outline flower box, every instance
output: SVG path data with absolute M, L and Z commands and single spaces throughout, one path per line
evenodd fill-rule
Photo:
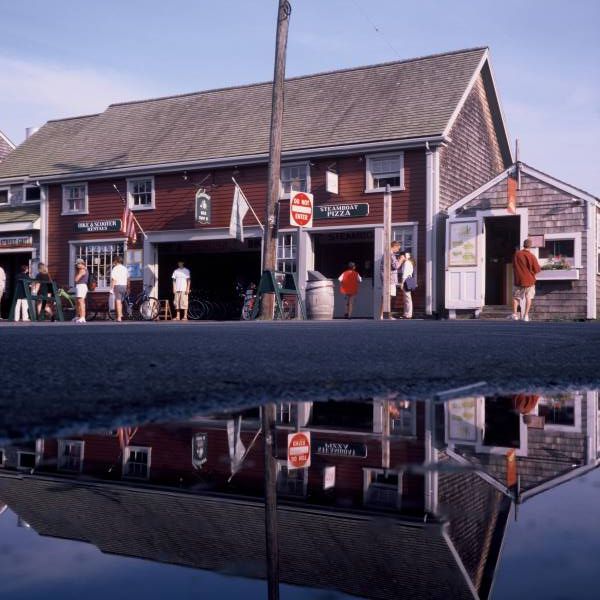
M 569 269 L 546 269 L 541 271 L 536 275 L 536 279 L 539 281 L 573 280 L 579 280 L 579 270 L 576 268 L 571 268 Z

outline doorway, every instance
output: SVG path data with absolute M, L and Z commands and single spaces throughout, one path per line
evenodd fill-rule
M 502 216 L 500 217 L 485 217 L 485 244 L 486 250 L 485 255 L 486 259 L 485 272 L 485 306 L 505 306 L 510 304 L 512 296 L 513 273 L 512 262 L 514 253 L 520 246 L 520 216 Z
M 334 310 L 334 318 L 341 318 L 345 311 L 345 299 L 339 291 L 338 278 L 347 267 L 349 262 L 355 262 L 357 271 L 363 279 L 355 300 L 353 312 L 353 317 L 362 318 L 372 318 L 373 314 L 374 230 L 358 230 L 356 231 L 346 231 L 319 233 L 313 233 L 314 260 L 315 270 L 320 272 L 328 278 L 334 280 L 335 297 Z
M 21 265 L 31 265 L 32 252 L 10 252 L 8 253 L 0 253 L 0 266 L 4 269 L 6 277 L 6 283 L 5 292 L 0 301 L 0 318 L 6 319 L 8 316 L 13 297 L 16 276 L 20 271 Z

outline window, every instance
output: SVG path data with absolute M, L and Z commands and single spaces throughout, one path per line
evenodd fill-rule
M 280 179 L 281 183 L 281 198 L 289 198 L 291 190 L 295 191 L 310 192 L 310 176 L 309 163 L 299 163 L 286 165 L 281 167 L 281 175 Z
M 114 243 L 76 244 L 73 259 L 73 263 L 78 258 L 83 259 L 86 264 L 88 271 L 94 275 L 97 281 L 97 291 L 107 291 L 110 287 L 110 275 L 113 261 L 116 256 L 124 256 L 124 242 L 118 242 Z M 74 263 L 71 266 L 71 274 L 74 270 Z
M 36 452 L 18 452 L 18 456 L 17 465 L 18 469 L 34 469 L 36 465 Z
M 304 497 L 307 493 L 308 469 L 296 469 L 288 470 L 287 465 L 287 461 L 278 461 L 277 468 L 277 493 L 283 496 L 289 496 Z
M 404 190 L 403 153 L 397 153 L 395 154 L 376 155 L 367 157 L 366 182 L 366 192 L 384 192 L 388 183 L 392 190 Z
M 399 241 L 400 243 L 401 251 L 409 252 L 413 263 L 415 277 L 417 274 L 417 224 L 412 225 L 407 225 L 395 227 L 392 230 L 392 240 Z
M 416 403 L 404 400 L 402 401 L 390 402 L 389 406 L 390 418 L 390 428 L 392 433 L 397 435 L 411 437 L 416 436 Z
M 127 446 L 124 453 L 123 474 L 124 477 L 140 479 L 148 479 L 150 470 L 150 460 L 151 448 L 147 447 L 141 447 Z
M 88 211 L 88 205 L 87 184 L 67 184 L 63 185 L 63 209 L 62 214 L 66 215 L 71 214 L 86 214 Z
M 9 204 L 10 194 L 10 189 L 8 188 L 0 188 L 0 205 L 5 205 Z
M 295 422 L 296 405 L 289 403 L 282 403 L 277 406 L 277 423 L 282 424 L 289 424 Z
M 127 180 L 129 207 L 134 210 L 153 209 L 155 206 L 154 177 L 146 177 L 148 178 L 131 179 Z
M 84 442 L 76 440 L 59 440 L 58 449 L 58 469 L 64 471 L 80 472 L 82 470 L 83 460 Z
M 135 249 L 133 250 L 127 250 L 127 254 L 126 265 L 128 270 L 129 276 L 131 280 L 138 280 L 143 279 L 143 250 L 139 249 Z
M 5 453 L 3 449 L 0 449 L 0 468 L 4 467 L 5 459 Z
M 297 268 L 297 254 L 296 233 L 282 233 L 278 235 L 277 256 L 277 271 L 287 273 L 295 273 Z
M 544 239 L 544 246 L 539 248 L 539 261 L 541 266 L 560 263 L 565 264 L 570 268 L 581 268 L 581 232 L 573 233 L 555 233 L 545 234 Z
M 388 508 L 401 508 L 402 480 L 402 472 L 386 471 L 379 469 L 364 469 L 364 503 L 367 505 Z
M 40 202 L 41 198 L 41 187 L 36 185 L 32 186 L 24 186 L 24 201 L 27 202 L 36 203 Z

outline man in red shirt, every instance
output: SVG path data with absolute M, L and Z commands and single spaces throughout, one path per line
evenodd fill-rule
M 513 293 L 513 313 L 510 317 L 514 320 L 518 320 L 519 316 L 517 311 L 520 303 L 525 299 L 525 309 L 521 320 L 529 322 L 529 313 L 535 293 L 536 275 L 541 269 L 536 257 L 530 252 L 531 243 L 531 239 L 526 239 L 523 244 L 523 249 L 516 252 L 513 258 L 514 284 Z

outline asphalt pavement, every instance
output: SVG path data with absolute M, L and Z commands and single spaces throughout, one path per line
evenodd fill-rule
M 217 410 L 224 411 L 267 401 L 366 398 L 382 394 L 398 394 L 404 397 L 423 397 L 483 381 L 480 393 L 495 393 L 600 387 L 600 323 L 541 323 L 461 321 L 355 321 L 287 322 L 89 323 L 81 326 L 70 323 L 0 324 L 0 439 L 115 426 L 119 424 L 178 419 Z

